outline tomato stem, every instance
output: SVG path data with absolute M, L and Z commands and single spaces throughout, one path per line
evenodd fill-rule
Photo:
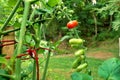
M 21 54 L 17 56 L 16 57 L 16 58 L 20 58 L 29 54 Z M 12 57 L 8 56 L 5 56 L 6 59 L 10 59 Z
M 13 79 L 14 80 L 14 75 L 12 75 L 4 74 L 0 73 L 0 76 Z
M 39 80 L 39 64 L 38 59 L 34 59 L 36 60 L 36 64 L 37 72 L 37 80 Z
M 69 14 L 67 14 L 61 9 L 60 9 L 65 15 L 68 19 L 70 22 L 71 20 L 71 18 L 67 15 Z
M 2 31 L 7 25 L 12 18 L 19 6 L 21 1 L 23 0 L 18 0 L 16 4 L 11 13 L 3 25 L 3 26 L 0 27 L 0 31 L 2 32 Z
M 20 28 L 16 28 L 16 29 L 9 30 L 1 32 L 1 35 L 5 35 L 11 32 L 17 31 L 21 29 Z
M 38 50 L 41 49 L 51 51 L 51 49 L 47 48 L 40 47 L 34 50 Z
M 32 80 L 36 80 L 36 60 L 34 60 L 34 62 L 33 66 L 34 64 L 33 69 L 33 75 Z
M 51 53 L 51 51 L 49 51 L 47 55 L 47 58 L 45 66 L 43 75 L 42 80 L 45 80 L 47 71 L 48 66 Z

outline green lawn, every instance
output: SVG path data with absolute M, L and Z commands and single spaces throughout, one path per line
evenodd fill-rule
M 75 59 L 74 55 L 72 56 L 64 56 L 64 55 L 61 57 L 62 56 L 58 57 L 58 56 L 56 57 L 54 56 L 50 58 L 50 61 L 48 70 L 47 75 L 47 79 L 45 80 L 71 80 L 71 77 L 70 77 L 73 71 L 71 67 L 73 62 Z M 89 47 L 87 52 L 88 54 L 90 53 L 102 51 L 107 53 L 111 53 L 117 57 L 118 55 L 119 50 L 118 47 L 118 42 L 113 43 L 113 41 L 109 42 L 111 41 L 107 42 L 103 42 L 99 44 L 101 45 L 94 47 Z M 105 80 L 99 77 L 101 76 L 98 76 L 98 69 L 99 65 L 101 65 L 104 60 L 97 59 L 93 58 L 87 58 L 88 63 L 88 67 L 92 72 L 92 74 L 91 74 L 94 79 L 95 80 Z
M 69 57 L 65 56 L 67 57 L 60 57 L 54 58 L 56 57 L 51 57 L 49 65 L 49 67 L 47 75 L 47 79 L 45 80 L 71 80 L 70 76 L 73 71 L 71 67 L 73 60 L 74 62 L 75 57 L 73 56 L 74 57 Z M 95 79 L 93 80 L 103 80 L 101 79 L 100 78 L 97 74 L 97 71 L 98 67 L 102 62 L 102 60 L 95 59 L 91 58 L 88 58 L 87 60 L 89 64 L 88 68 L 91 69 L 93 78 Z

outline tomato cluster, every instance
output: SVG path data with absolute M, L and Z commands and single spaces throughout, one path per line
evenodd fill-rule
M 76 28 L 74 27 L 78 26 L 78 21 L 76 20 L 71 20 L 73 21 L 69 21 L 67 24 L 67 28 L 69 29 Z
M 69 45 L 70 43 L 71 47 L 73 47 L 77 48 L 78 49 L 77 51 L 74 53 L 76 58 L 73 63 L 72 68 L 76 70 L 75 71 L 79 72 L 83 70 L 85 67 L 86 69 L 88 65 L 85 59 L 86 59 L 85 53 L 85 49 L 80 46 L 84 46 L 83 45 L 84 40 L 80 38 L 73 38 L 69 40 Z M 78 48 L 80 48 L 79 50 Z

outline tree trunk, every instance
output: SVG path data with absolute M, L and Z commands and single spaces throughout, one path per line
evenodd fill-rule
M 93 11 L 93 17 L 94 21 L 95 33 L 95 37 L 97 37 L 97 30 L 98 32 L 97 25 L 97 21 L 95 13 Z

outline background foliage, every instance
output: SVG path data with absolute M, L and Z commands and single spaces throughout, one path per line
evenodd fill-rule
M 63 0 L 63 3 L 62 0 L 39 0 L 39 1 L 35 3 L 36 4 L 30 6 L 30 14 L 26 16 L 28 16 L 27 24 L 25 24 L 27 29 L 25 33 L 24 39 L 23 43 L 27 44 L 30 46 L 38 47 L 36 48 L 41 47 L 41 46 L 47 48 L 51 47 L 54 49 L 65 39 L 67 39 L 71 37 L 75 37 L 76 35 L 76 33 L 83 38 L 87 40 L 87 43 L 91 43 L 92 40 L 97 41 L 102 41 L 108 39 L 113 39 L 113 40 L 117 39 L 120 35 L 119 30 L 120 32 L 120 24 L 119 20 L 120 16 L 120 1 L 118 0 L 101 0 L 97 1 L 97 4 L 92 5 L 94 4 L 90 1 L 92 0 Z M 0 3 L 1 4 L 0 7 L 1 11 L 0 12 L 0 26 L 2 26 L 9 15 L 15 4 L 17 0 L 1 0 Z M 22 2 L 19 7 L 19 8 L 12 19 L 9 23 L 8 26 L 12 26 L 15 28 L 20 28 L 21 26 L 24 8 L 24 2 Z M 25 65 L 23 65 L 27 63 L 22 63 L 22 69 L 24 69 L 20 72 L 24 73 L 22 75 L 23 78 L 28 77 L 26 78 L 31 78 L 31 74 L 33 66 L 29 66 L 32 64 L 32 61 L 29 61 L 29 64 Z M 67 29 L 66 24 L 66 23 L 71 20 L 76 20 L 79 22 L 79 26 L 77 27 L 73 30 Z M 15 37 L 16 41 L 20 41 L 18 39 L 20 31 L 17 31 Z M 5 60 L 4 63 L 5 64 L 7 65 L 7 61 L 6 60 L 7 59 L 1 58 L 1 61 Z M 0 70 L 1 73 L 7 74 L 4 70 Z M 23 48 L 22 51 L 24 51 L 28 48 L 26 47 L 21 47 Z M 46 52 L 40 51 L 39 53 L 48 53 Z M 51 43 L 50 47 L 47 42 L 51 42 Z M 77 78 L 73 76 L 73 80 Z M 8 64 L 8 66 L 7 66 L 9 70 L 10 67 Z M 24 70 L 27 66 L 29 70 L 26 69 Z M 79 76 L 80 78 L 85 77 L 83 76 Z M 87 75 L 84 76 L 87 76 L 92 79 L 92 78 Z M 6 75 L 9 77 L 12 77 L 8 75 Z M 5 77 L 0 77 L 0 78 L 4 78 Z M 54 43 L 52 44 L 52 42 L 56 42 Z M 43 68 L 44 66 L 40 67 Z M 74 74 L 78 75 L 77 73 Z M 14 77 L 13 75 L 12 79 Z M 25 72 L 28 71 L 27 73 Z
M 38 9 L 36 13 L 36 18 L 37 20 L 41 13 L 42 14 L 47 13 L 51 14 L 54 8 L 58 10 L 55 10 L 54 15 L 56 15 L 53 20 L 49 25 L 51 26 L 47 28 L 46 29 L 46 34 L 47 38 L 55 40 L 60 39 L 57 37 L 59 34 L 59 37 L 64 36 L 66 33 L 69 34 L 69 31 L 65 28 L 66 24 L 69 20 L 66 16 L 66 13 L 72 19 L 77 19 L 79 22 L 80 23 L 78 28 L 77 29 L 79 33 L 79 35 L 87 39 L 94 40 L 100 40 L 98 41 L 104 40 L 110 38 L 116 38 L 120 36 L 120 32 L 119 34 L 120 29 L 119 28 L 120 24 L 119 20 L 120 18 L 119 13 L 120 15 L 120 9 L 119 4 L 120 6 L 120 1 L 118 0 L 101 0 L 97 1 L 97 4 L 93 5 L 91 1 L 89 0 L 68 0 L 70 1 L 63 0 L 63 5 L 59 4 L 58 8 L 54 7 L 53 9 L 48 8 L 46 9 L 48 10 L 42 10 L 47 6 L 40 6 L 41 4 L 42 3 L 37 3 L 38 7 L 42 7 L 40 8 L 42 9 Z M 0 3 L 1 4 L 0 7 L 1 11 L 0 12 L 0 24 L 1 26 L 9 14 L 15 4 L 16 0 L 11 0 L 13 1 L 7 0 L 1 0 Z M 9 24 L 9 25 L 13 25 L 19 27 L 19 24 L 21 20 L 21 16 L 23 9 L 24 8 L 20 8 L 19 9 L 12 20 Z M 54 4 L 50 5 L 52 7 L 57 4 Z M 52 15 L 48 15 L 49 18 Z M 24 5 L 22 4 L 21 4 L 21 7 Z M 51 4 L 49 1 L 48 4 Z M 48 1 L 43 1 L 46 2 Z M 45 14 L 44 16 L 46 16 Z M 65 7 L 66 6 L 68 7 Z

